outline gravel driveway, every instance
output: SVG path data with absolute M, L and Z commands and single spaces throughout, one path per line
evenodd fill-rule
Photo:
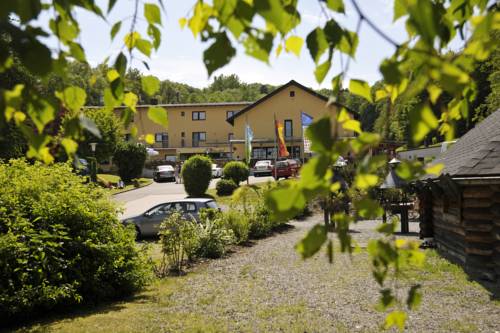
M 334 265 L 329 264 L 324 253 L 306 261 L 301 260 L 293 249 L 294 244 L 316 223 L 320 222 L 320 217 L 312 217 L 304 222 L 294 222 L 287 231 L 255 242 L 253 246 L 236 248 L 235 252 L 223 259 L 213 260 L 198 264 L 186 276 L 165 278 L 157 281 L 147 290 L 132 299 L 54 320 L 49 320 L 18 331 L 23 332 L 375 332 L 379 331 L 385 315 L 374 310 L 374 305 L 378 298 L 378 287 L 371 275 L 369 260 L 365 251 L 349 256 L 336 253 Z M 490 295 L 481 285 L 469 281 L 461 269 L 436 255 L 434 251 L 428 251 L 425 268 L 410 272 L 404 281 L 399 281 L 403 294 L 409 280 L 422 284 L 424 296 L 419 310 L 410 313 L 405 332 L 500 332 L 500 302 L 490 300 Z M 362 246 L 377 235 L 372 230 L 377 222 L 362 221 L 352 227 L 352 236 Z M 417 224 L 412 222 L 409 229 L 415 231 Z
M 383 321 L 383 315 L 372 309 L 378 297 L 378 288 L 371 275 L 367 255 L 363 252 L 352 256 L 337 254 L 333 265 L 328 264 L 325 254 L 306 261 L 301 260 L 293 249 L 293 245 L 320 219 L 312 216 L 307 222 L 293 222 L 294 228 L 276 236 L 258 241 L 254 246 L 240 249 L 227 258 L 208 262 L 207 266 L 188 276 L 182 290 L 169 296 L 174 301 L 164 312 L 173 313 L 200 314 L 217 322 L 219 329 L 234 331 L 269 332 L 274 331 L 292 332 L 379 331 L 378 325 Z M 500 329 L 500 303 L 490 301 L 487 293 L 481 286 L 465 281 L 454 281 L 455 275 L 442 272 L 444 276 L 437 281 L 431 280 L 427 281 L 423 272 L 424 299 L 419 311 L 411 313 L 407 328 L 408 332 L 445 332 L 449 331 L 494 332 Z M 378 236 L 372 231 L 377 222 L 363 221 L 354 226 L 352 235 L 362 247 L 372 238 Z M 450 265 L 442 259 L 435 256 L 428 259 L 457 271 L 456 266 Z M 411 231 L 419 227 L 416 223 L 411 223 Z M 449 288 L 450 283 L 459 289 Z M 465 279 L 460 274 L 458 279 Z

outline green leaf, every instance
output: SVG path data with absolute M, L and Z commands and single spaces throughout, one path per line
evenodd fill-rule
M 251 56 L 266 63 L 270 62 L 269 61 L 269 55 L 272 49 L 274 36 L 272 34 L 266 33 L 263 38 L 257 38 L 251 35 L 250 35 L 245 39 L 244 44 L 246 54 Z
M 438 125 L 438 120 L 431 109 L 427 103 L 422 103 L 417 106 L 410 109 L 409 115 L 411 132 L 414 143 L 417 143 L 423 140 L 428 133 L 432 130 L 436 129 Z
M 288 186 L 278 187 L 273 189 L 266 194 L 265 199 L 266 203 L 272 212 L 272 218 L 275 220 L 282 220 L 292 218 L 303 210 L 306 204 L 305 198 L 303 194 L 298 187 L 294 183 L 294 186 Z
M 135 31 L 131 33 L 127 33 L 124 37 L 124 42 L 126 46 L 129 50 L 133 49 L 136 45 L 137 41 L 141 39 L 141 35 L 137 32 Z
M 153 46 L 157 51 L 161 43 L 161 33 L 159 29 L 155 26 L 153 25 L 149 25 L 147 31 L 148 34 L 151 38 L 153 42 Z
M 157 106 L 153 106 L 148 108 L 148 117 L 154 122 L 164 127 L 165 128 L 167 128 L 169 123 L 168 121 L 168 117 L 167 110 L 162 107 Z
M 161 16 L 160 9 L 156 4 L 150 3 L 145 3 L 144 6 L 144 15 L 148 23 L 161 25 Z
M 393 311 L 386 316 L 385 320 L 384 329 L 389 329 L 395 326 L 399 328 L 400 331 L 403 331 L 407 317 L 406 313 L 402 311 Z
M 377 185 L 379 178 L 376 174 L 368 174 L 358 173 L 355 177 L 354 183 L 356 187 L 362 190 L 364 190 L 368 189 Z
M 413 161 L 415 162 L 403 160 L 397 167 L 396 170 L 396 174 L 402 179 L 406 181 L 411 181 L 417 179 L 426 173 L 421 162 L 419 161 Z
M 75 154 L 78 148 L 78 143 L 73 140 L 69 138 L 64 138 L 61 140 L 61 144 L 64 148 L 68 156 Z
M 55 110 L 53 106 L 46 102 L 46 101 L 42 100 L 37 102 L 36 106 L 31 103 L 28 104 L 27 112 L 29 115 L 32 121 L 36 127 L 39 133 L 42 133 L 46 125 L 55 119 Z
M 204 51 L 203 56 L 204 63 L 207 70 L 209 76 L 216 70 L 224 66 L 229 63 L 236 53 L 236 49 L 231 45 L 231 41 L 228 39 L 227 34 L 224 32 L 217 35 L 215 42 L 208 48 Z
M 120 101 L 116 100 L 112 93 L 110 88 L 106 88 L 104 91 L 104 102 L 106 109 L 111 110 L 120 105 Z
M 125 77 L 125 74 L 127 66 L 127 59 L 123 52 L 120 52 L 116 59 L 113 67 L 117 70 L 121 77 Z
M 342 128 L 344 128 L 346 130 L 355 132 L 359 134 L 362 132 L 361 125 L 362 124 L 358 121 L 353 119 L 349 119 L 343 122 L 342 123 Z
M 432 84 L 427 87 L 427 88 L 431 102 L 435 105 L 437 101 L 442 92 L 442 89 L 435 85 Z
M 113 40 L 114 39 L 116 35 L 119 31 L 121 27 L 122 22 L 121 21 L 117 21 L 112 27 L 111 31 L 110 32 L 111 40 Z
M 330 165 L 328 157 L 324 155 L 319 155 L 313 157 L 302 166 L 301 170 L 300 187 L 305 190 L 310 194 L 325 192 L 327 191 L 330 184 L 330 180 L 326 176 Z
M 118 0 L 109 0 L 108 5 L 108 15 L 113 8 L 117 1 Z
M 394 0 L 394 11 L 393 22 L 397 21 L 399 18 L 405 15 L 407 15 L 406 0 Z
M 181 18 L 180 18 L 178 22 L 179 22 L 179 27 L 180 25 L 181 29 L 183 29 L 187 23 L 187 19 L 183 17 Z
M 87 96 L 85 90 L 79 87 L 71 86 L 66 88 L 63 92 L 56 92 L 56 96 L 62 101 L 67 108 L 78 113 L 85 104 L 86 98 Z
M 396 300 L 392 293 L 391 289 L 382 289 L 381 292 L 381 297 L 379 298 L 379 302 L 375 308 L 379 311 L 385 311 L 396 304 Z
M 343 0 L 326 0 L 327 6 L 330 9 L 337 12 L 341 13 L 345 13 L 345 9 L 344 5 Z
M 392 60 L 386 59 L 381 63 L 380 68 L 380 70 L 384 78 L 386 84 L 398 84 L 402 81 L 403 76 L 402 72 L 399 69 L 399 64 Z
M 350 92 L 356 95 L 360 96 L 364 98 L 373 104 L 373 100 L 371 95 L 371 91 L 370 87 L 368 83 L 364 81 L 355 79 L 351 79 L 349 87 Z
M 152 96 L 160 89 L 160 81 L 157 77 L 150 75 L 146 76 L 142 76 L 141 79 L 141 83 L 142 89 L 147 95 Z
M 285 45 L 285 49 L 287 52 L 291 52 L 295 54 L 298 58 L 299 57 L 304 41 L 301 37 L 295 36 L 291 36 L 286 40 Z
M 69 42 L 69 47 L 70 53 L 73 57 L 75 59 L 81 62 L 85 62 L 86 60 L 85 54 L 83 49 L 80 44 L 71 42 L 70 44 Z
M 135 93 L 131 92 L 127 92 L 124 96 L 123 100 L 123 104 L 125 105 L 134 111 L 136 110 L 135 108 L 136 106 L 138 101 L 138 97 Z
M 332 149 L 333 141 L 331 133 L 331 125 L 329 117 L 324 117 L 312 123 L 306 130 L 306 137 L 311 140 L 311 150 L 317 152 L 325 152 L 329 153 Z
M 348 55 L 353 58 L 354 58 L 357 48 L 359 41 L 357 34 L 355 32 L 344 30 L 340 39 L 340 42 L 338 46 L 338 49 L 342 52 Z
M 326 229 L 323 225 L 317 224 L 312 228 L 304 238 L 295 245 L 296 251 L 301 255 L 303 259 L 309 258 L 319 251 L 322 246 L 327 239 L 327 233 Z
M 145 55 L 149 57 L 150 57 L 151 53 L 152 45 L 148 40 L 142 39 L 138 39 L 135 45 L 138 50 Z
M 317 66 L 314 72 L 315 77 L 317 82 L 320 83 L 323 81 L 329 70 L 331 66 L 331 62 L 330 60 L 326 60 L 325 62 Z
M 151 145 L 154 144 L 155 140 L 155 137 L 151 134 L 146 134 L 145 136 L 145 140 L 147 144 Z
M 318 63 L 322 54 L 323 54 L 328 47 L 328 43 L 324 31 L 318 27 L 309 33 L 306 39 L 306 44 L 311 56 L 315 63 Z
M 407 304 L 407 305 L 410 310 L 414 310 L 417 309 L 420 304 L 422 299 L 422 294 L 418 290 L 422 287 L 419 284 L 417 285 L 412 286 L 408 293 Z
M 300 16 L 295 7 L 290 5 L 286 6 L 284 4 L 281 0 L 254 0 L 253 4 L 258 14 L 264 18 L 266 22 L 271 24 L 279 30 L 283 34 L 281 35 L 286 35 L 290 30 L 297 26 L 300 21 Z
M 359 215 L 360 216 L 367 219 L 372 219 L 377 218 L 383 215 L 383 210 L 379 203 L 369 198 L 366 198 L 366 197 L 354 202 L 354 205 Z

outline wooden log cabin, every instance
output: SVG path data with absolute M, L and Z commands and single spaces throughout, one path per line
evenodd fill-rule
M 474 276 L 500 282 L 500 109 L 485 119 L 461 138 L 448 150 L 436 159 L 435 163 L 443 163 L 444 167 L 439 177 L 423 179 L 417 183 L 418 192 L 420 199 L 420 231 L 423 238 L 433 238 L 439 252 L 449 259 L 462 265 L 468 273 Z

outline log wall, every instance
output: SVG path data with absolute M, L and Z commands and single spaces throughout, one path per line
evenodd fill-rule
M 432 222 L 434 230 L 434 238 L 439 251 L 451 259 L 463 265 L 467 271 L 474 274 L 478 273 L 492 279 L 500 278 L 500 185 L 464 185 L 461 189 L 461 196 L 457 199 L 451 199 L 445 191 L 441 196 L 438 192 L 433 194 L 432 211 Z

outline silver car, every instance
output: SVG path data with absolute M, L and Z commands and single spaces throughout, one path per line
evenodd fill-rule
M 257 161 L 254 167 L 253 172 L 255 177 L 266 175 L 272 175 L 273 166 L 271 160 L 259 160 L 261 161 Z
M 123 221 L 123 224 L 127 225 L 134 224 L 137 234 L 137 238 L 144 237 L 156 236 L 158 233 L 160 225 L 166 217 L 168 217 L 172 212 L 177 211 L 181 212 L 184 217 L 195 220 L 199 223 L 199 211 L 204 208 L 212 208 L 219 209 L 218 205 L 213 199 L 203 198 L 195 198 L 191 199 L 186 199 L 162 203 L 151 208 L 142 214 L 134 217 L 128 218 Z
M 155 182 L 159 182 L 165 179 L 168 180 L 173 181 L 177 180 L 175 178 L 175 172 L 173 166 L 169 165 L 162 165 L 156 167 L 154 172 L 153 175 Z

